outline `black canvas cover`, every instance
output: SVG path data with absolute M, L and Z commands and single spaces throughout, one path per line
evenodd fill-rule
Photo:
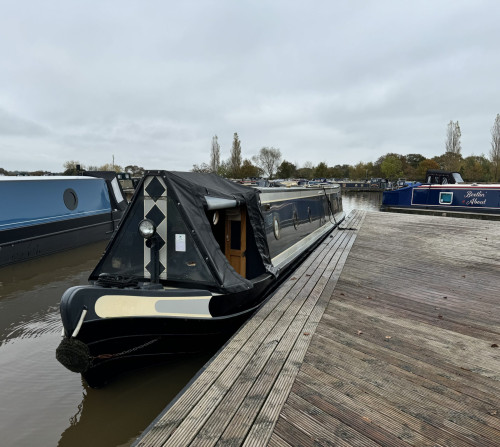
M 204 288 L 221 293 L 234 293 L 251 290 L 253 283 L 236 272 L 227 260 L 214 235 L 207 213 L 207 201 L 205 197 L 210 197 L 237 201 L 239 205 L 245 205 L 251 231 L 247 231 L 247 237 L 253 235 L 258 253 L 263 266 L 267 272 L 276 275 L 276 270 L 271 263 L 268 244 L 266 239 L 264 218 L 261 212 L 259 194 L 254 188 L 237 184 L 212 174 L 184 172 L 148 171 L 144 176 L 133 199 L 121 221 L 119 229 L 113 236 L 104 255 L 88 279 L 94 281 L 102 274 L 142 276 L 145 268 L 143 255 L 144 241 L 137 229 L 138 222 L 144 218 L 144 184 L 151 177 L 161 177 L 167 189 L 167 205 L 176 207 L 167 212 L 171 219 L 180 219 L 187 238 L 194 243 L 196 255 L 196 264 L 199 268 L 188 271 L 181 270 L 184 261 L 178 262 L 173 257 L 167 272 L 175 271 L 170 278 L 168 272 L 166 281 L 175 287 Z M 199 272 L 198 278 L 192 275 L 194 271 Z M 175 249 L 174 256 L 182 256 Z M 115 265 L 115 261 L 120 257 L 121 261 Z M 204 269 L 198 262 L 204 263 Z
M 227 292 L 236 292 L 251 288 L 252 283 L 238 275 L 230 265 L 213 236 L 211 228 L 205 213 L 207 205 L 205 196 L 238 201 L 246 206 L 249 222 L 252 227 L 256 245 L 266 271 L 276 275 L 276 271 L 271 262 L 265 233 L 264 220 L 260 207 L 260 201 L 258 191 L 251 187 L 241 185 L 212 174 L 188 172 L 182 172 L 162 171 L 161 174 L 167 186 L 170 195 L 175 195 L 181 205 L 180 210 L 186 223 L 195 231 L 193 235 L 199 248 L 205 256 L 209 258 L 209 262 L 213 267 L 223 289 Z M 159 175 L 152 172 L 148 172 L 144 175 Z

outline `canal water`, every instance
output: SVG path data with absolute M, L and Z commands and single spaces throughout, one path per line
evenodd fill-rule
M 11 266 L 0 268 L 0 446 L 5 447 L 84 447 L 128 447 L 210 358 L 212 354 L 176 360 L 168 364 L 133 372 L 116 380 L 103 389 L 91 389 L 83 382 L 80 375 L 67 370 L 55 360 L 55 351 L 61 339 L 61 326 L 58 307 L 61 295 L 69 287 L 86 283 L 89 274 L 105 249 L 105 243 L 99 243 L 71 251 Z M 377 211 L 380 205 L 381 193 L 346 193 L 343 198 L 344 210 L 361 209 Z

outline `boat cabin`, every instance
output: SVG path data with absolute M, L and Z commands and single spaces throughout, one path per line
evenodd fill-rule
M 431 184 L 449 184 L 464 183 L 464 182 L 460 174 L 461 173 L 442 170 L 427 170 L 426 177 L 426 183 Z

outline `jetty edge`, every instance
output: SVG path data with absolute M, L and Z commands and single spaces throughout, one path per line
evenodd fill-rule
M 168 360 L 173 356 L 191 354 L 216 349 L 223 344 L 264 301 L 268 295 L 292 269 L 344 219 L 340 186 L 335 184 L 314 187 L 256 188 L 237 184 L 212 174 L 159 171 L 148 171 L 142 179 L 124 216 L 106 251 L 89 278 L 89 284 L 70 288 L 62 296 L 60 308 L 64 337 L 56 352 L 57 359 L 70 370 L 81 374 L 90 386 L 101 387 L 120 372 Z

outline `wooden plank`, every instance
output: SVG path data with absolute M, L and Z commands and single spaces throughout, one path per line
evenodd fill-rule
M 498 310 L 500 229 L 490 223 L 458 222 L 435 218 L 398 217 L 389 223 L 385 215 L 369 212 L 310 345 L 272 437 L 285 440 L 290 446 L 309 445 L 319 435 L 320 419 L 324 414 L 380 445 L 498 446 L 500 435 L 499 405 L 500 399 L 500 357 L 498 349 L 489 346 L 498 339 L 500 322 Z M 327 434 L 321 442 L 337 446 L 338 441 Z M 296 443 L 290 436 L 292 428 L 302 441 Z M 361 445 L 354 438 L 348 445 Z M 488 231 L 488 240 L 480 234 Z
M 258 414 L 243 444 L 245 446 L 261 446 L 266 445 L 271 435 L 275 423 L 289 393 L 292 385 L 309 344 L 310 337 L 303 337 L 298 339 L 299 346 L 295 347 L 283 368 L 280 374 Z M 340 256 L 337 266 L 337 271 L 342 269 L 347 258 L 348 253 L 354 243 L 357 234 L 353 232 L 345 249 Z M 312 334 L 316 329 L 320 315 L 315 315 L 313 319 L 305 326 L 304 334 Z M 322 314 L 329 299 L 324 299 L 319 302 L 322 309 L 318 310 Z M 338 275 L 331 274 L 330 281 L 334 284 L 338 279 Z M 361 218 L 356 224 L 359 228 L 364 218 L 364 213 Z M 323 295 L 324 298 L 329 295 Z
M 224 349 L 189 388 L 160 416 L 156 422 L 139 441 L 136 445 L 161 446 L 167 441 L 172 445 L 186 445 L 200 435 L 195 442 L 201 445 L 213 445 L 213 434 L 217 432 L 220 423 L 211 424 L 209 428 L 203 429 L 207 421 L 222 420 L 227 421 L 227 411 L 234 406 L 236 400 L 243 396 L 252 382 L 247 378 L 257 373 L 275 349 L 280 339 L 296 318 L 297 323 L 292 326 L 297 333 L 301 330 L 294 327 L 300 324 L 297 314 L 319 280 L 325 282 L 321 277 L 322 273 L 338 248 L 343 246 L 343 241 L 348 233 L 335 230 L 332 236 L 319 246 L 315 251 L 299 268 L 291 279 L 285 283 L 263 307 L 233 338 Z M 359 220 L 363 214 L 354 213 L 349 222 Z M 280 332 L 270 333 L 271 328 Z M 242 371 L 248 372 L 241 376 Z M 306 313 L 302 319 L 306 320 Z M 235 389 L 229 392 L 234 385 Z

